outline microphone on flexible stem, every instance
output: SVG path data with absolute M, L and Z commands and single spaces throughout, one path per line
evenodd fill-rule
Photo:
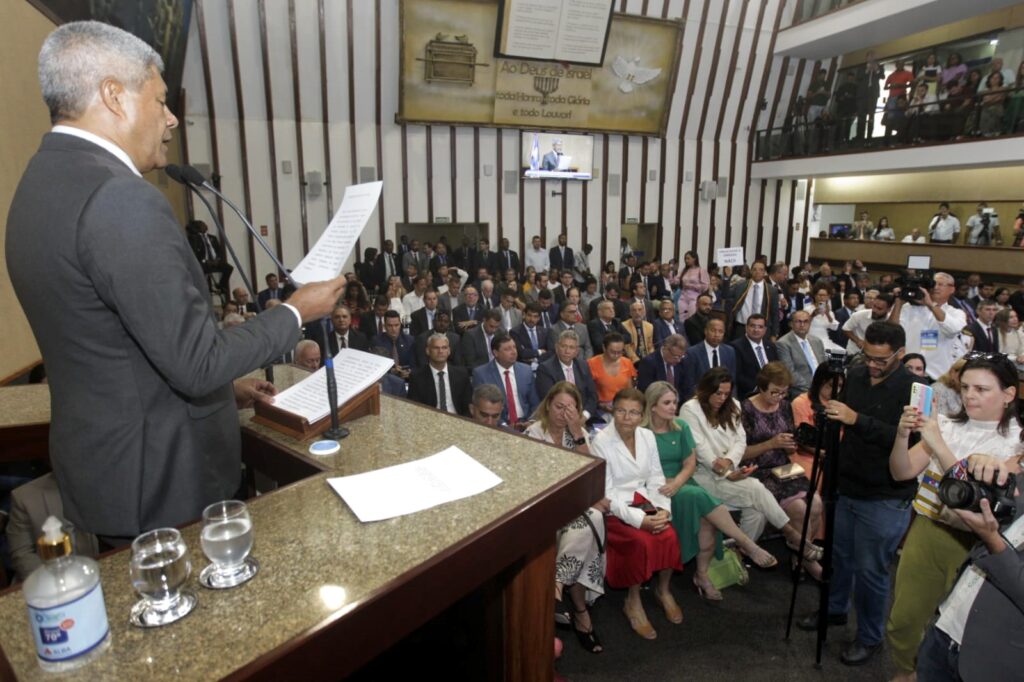
M 350 433 L 348 429 L 340 426 L 337 411 L 337 388 L 335 376 L 333 368 L 333 358 L 328 354 L 324 364 L 326 371 L 326 375 L 328 399 L 330 407 L 331 428 L 323 433 L 323 440 L 337 441 L 347 437 Z

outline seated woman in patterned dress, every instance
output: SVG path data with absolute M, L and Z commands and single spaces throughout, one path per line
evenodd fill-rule
M 606 498 L 559 530 L 557 536 L 556 581 L 556 619 L 561 610 L 565 592 L 568 592 L 572 612 L 569 617 L 576 635 L 582 646 L 592 653 L 600 653 L 603 649 L 592 623 L 588 608 L 604 591 L 605 555 L 605 531 L 604 514 L 610 509 Z M 537 420 L 525 432 L 527 436 L 581 453 L 590 454 L 581 395 L 573 384 L 564 381 L 554 384 L 536 411 Z
M 668 586 L 673 570 L 683 570 L 677 536 L 671 522 L 670 501 L 659 489 L 665 485 L 654 433 L 640 426 L 644 413 L 645 401 L 644 394 L 634 388 L 624 388 L 615 395 L 612 407 L 613 421 L 594 438 L 593 453 L 606 461 L 606 495 L 610 501 L 611 513 L 606 520 L 608 563 L 605 577 L 609 585 L 616 588 L 628 588 L 624 611 L 634 631 L 645 639 L 655 639 L 657 634 L 647 617 L 640 599 L 640 586 L 657 573 L 652 592 L 661 604 L 667 619 L 674 624 L 682 623 L 683 615 Z
M 708 571 L 712 555 L 722 558 L 722 533 L 734 539 L 743 552 L 763 568 L 769 568 L 777 564 L 777 560 L 740 530 L 723 504 L 700 486 L 692 477 L 696 469 L 695 443 L 688 425 L 676 416 L 678 408 L 678 393 L 673 385 L 665 381 L 657 381 L 648 387 L 646 393 L 647 406 L 643 426 L 650 428 L 655 435 L 659 456 L 666 482 L 659 490 L 671 499 L 672 524 L 678 534 L 681 550 L 681 558 L 684 563 L 696 557 L 697 563 L 693 582 L 701 597 L 711 601 L 720 601 L 722 596 L 709 579 Z
M 793 526 L 801 530 L 807 509 L 806 499 L 808 480 L 802 475 L 784 481 L 774 474 L 772 469 L 790 464 L 790 455 L 797 447 L 793 438 L 794 422 L 789 402 L 786 397 L 793 378 L 783 362 L 769 362 L 760 370 L 756 378 L 757 392 L 741 404 L 741 419 L 746 435 L 747 446 L 742 461 L 758 466 L 753 474 L 772 494 L 789 517 Z M 814 538 L 821 520 L 822 504 L 816 492 L 811 503 L 807 538 Z M 816 560 L 804 559 L 804 567 L 815 580 L 821 578 L 821 566 Z

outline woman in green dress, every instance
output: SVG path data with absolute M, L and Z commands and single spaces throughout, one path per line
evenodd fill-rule
M 678 395 L 675 388 L 666 381 L 653 382 L 647 389 L 644 425 L 655 433 L 659 455 L 666 482 L 659 492 L 671 498 L 672 523 L 678 535 L 683 563 L 696 557 L 696 571 L 693 582 L 701 597 L 713 601 L 721 600 L 722 596 L 709 579 L 708 570 L 712 556 L 722 557 L 722 533 L 735 540 L 740 551 L 762 568 L 769 568 L 778 564 L 776 558 L 758 545 L 739 529 L 724 505 L 700 486 L 692 477 L 696 467 L 695 443 L 687 423 L 676 417 L 678 409 Z

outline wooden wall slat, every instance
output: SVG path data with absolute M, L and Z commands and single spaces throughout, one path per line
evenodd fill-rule
M 265 0 L 259 0 L 258 7 L 260 34 L 261 57 L 263 74 L 263 82 L 267 120 L 267 140 L 270 172 L 271 198 L 273 210 L 274 238 L 275 254 L 279 261 L 283 256 L 283 249 L 281 229 L 279 189 L 277 175 L 278 171 L 276 151 L 275 129 L 272 88 L 272 81 L 270 67 Z
M 231 48 L 233 76 L 238 116 L 239 144 L 243 190 L 243 206 L 247 216 L 252 216 L 251 190 L 249 176 L 247 145 L 245 125 L 245 110 L 242 91 L 237 30 L 237 22 L 235 12 L 235 0 L 228 0 L 228 11 L 229 35 Z M 256 281 L 255 241 L 252 234 L 248 234 L 249 276 L 250 281 Z
M 309 249 L 309 236 L 307 212 L 306 178 L 303 144 L 302 124 L 303 118 L 300 91 L 300 72 L 298 58 L 297 31 L 295 9 L 295 0 L 288 0 L 289 34 L 291 45 L 291 52 L 293 95 L 296 125 L 296 162 L 298 178 L 300 215 L 303 254 L 308 253 Z
M 324 150 L 324 190 L 327 208 L 326 218 L 329 222 L 333 216 L 333 181 L 331 156 L 330 127 L 326 47 L 326 21 L 324 0 L 318 0 L 318 19 L 320 73 L 321 85 L 321 125 Z

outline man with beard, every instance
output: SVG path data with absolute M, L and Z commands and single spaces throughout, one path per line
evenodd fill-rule
M 842 327 L 842 331 L 848 339 L 847 348 L 847 353 L 851 355 L 858 353 L 863 348 L 866 329 L 872 322 L 888 320 L 894 301 L 892 294 L 879 294 L 874 298 L 870 307 L 852 313 Z

